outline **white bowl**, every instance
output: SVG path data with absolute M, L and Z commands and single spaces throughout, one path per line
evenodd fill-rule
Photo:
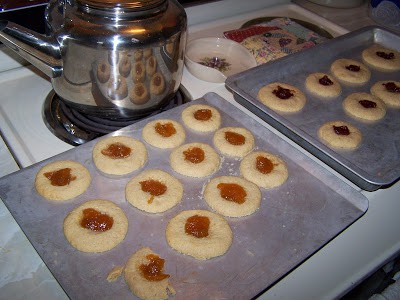
M 185 53 L 185 63 L 187 68 L 191 74 L 200 79 L 208 82 L 221 83 L 225 82 L 226 78 L 227 77 L 256 66 L 257 64 L 253 55 L 242 45 L 234 41 L 223 38 L 200 38 L 188 42 Z M 201 63 L 205 60 L 209 61 L 214 58 L 218 58 L 218 60 L 228 64 L 225 69 L 218 70 L 217 68 L 206 66 Z

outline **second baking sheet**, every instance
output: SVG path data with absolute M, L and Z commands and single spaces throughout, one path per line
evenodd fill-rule
M 371 123 L 359 121 L 345 114 L 342 108 L 342 103 L 345 97 L 354 92 L 368 92 L 375 82 L 383 80 L 400 81 L 400 71 L 392 72 L 380 72 L 370 68 L 372 75 L 368 83 L 358 87 L 342 84 L 342 94 L 332 99 L 322 99 L 308 92 L 305 86 L 305 80 L 308 75 L 315 72 L 321 72 L 330 73 L 330 66 L 338 58 L 349 58 L 362 62 L 361 52 L 375 43 L 400 51 L 400 36 L 394 33 L 379 27 L 367 27 L 362 29 L 321 44 L 309 49 L 235 75 L 228 78 L 226 82 L 227 87 L 233 91 L 236 100 L 241 104 L 275 127 L 306 149 L 362 188 L 372 191 L 397 181 L 400 176 L 400 109 L 388 108 L 384 119 Z M 257 99 L 257 95 L 260 88 L 272 82 L 282 82 L 290 84 L 300 89 L 306 94 L 307 100 L 305 107 L 300 112 L 292 114 L 280 114 L 268 108 Z M 324 123 L 332 120 L 343 120 L 356 125 L 362 131 L 363 139 L 361 146 L 354 151 L 339 151 L 329 148 L 319 140 L 317 133 L 320 126 Z

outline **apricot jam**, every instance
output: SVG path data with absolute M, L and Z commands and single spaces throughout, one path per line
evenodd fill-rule
M 167 190 L 167 186 L 164 184 L 156 180 L 149 179 L 149 180 L 139 182 L 141 186 L 142 191 L 150 193 L 151 195 L 150 199 L 148 201 L 149 205 L 150 204 L 153 202 L 154 198 L 154 196 L 159 196 L 164 194 Z
M 234 202 L 239 204 L 243 204 L 245 202 L 245 198 L 247 194 L 245 190 L 241 185 L 234 183 L 219 183 L 216 187 L 220 190 L 220 194 L 223 199 Z
M 263 174 L 267 174 L 269 173 L 273 170 L 274 166 L 270 159 L 261 155 L 256 157 L 256 169 Z
M 64 186 L 69 185 L 70 182 L 76 179 L 76 176 L 72 176 L 71 173 L 71 169 L 69 168 L 64 168 L 56 171 L 48 172 L 44 173 L 44 176 L 50 180 L 52 186 Z
M 185 155 L 185 160 L 195 164 L 201 163 L 205 159 L 205 155 L 204 150 L 198 147 L 193 147 L 183 151 L 184 157 Z
M 245 136 L 242 135 L 238 133 L 229 131 L 226 131 L 225 134 L 225 140 L 232 145 L 238 146 L 241 145 L 245 144 Z
M 145 279 L 149 281 L 160 281 L 170 277 L 170 275 L 163 273 L 164 263 L 165 265 L 165 260 L 154 254 L 149 254 L 145 257 L 149 260 L 149 264 L 141 264 L 139 267 L 140 270 Z
M 175 134 L 176 134 L 176 130 L 173 124 L 170 122 L 163 124 L 157 122 L 155 128 L 156 132 L 159 134 L 164 137 L 170 137 Z
M 99 232 L 103 232 L 111 229 L 113 225 L 113 219 L 112 217 L 93 208 L 87 208 L 83 210 L 83 217 L 81 221 L 81 227 L 89 229 L 93 231 Z
M 120 159 L 125 158 L 130 156 L 132 149 L 129 147 L 128 147 L 121 143 L 117 142 L 115 143 L 109 144 L 107 148 L 101 150 L 101 153 L 104 155 L 109 157 L 113 159 Z
M 185 232 L 195 237 L 200 238 L 207 237 L 209 234 L 209 230 L 210 222 L 209 218 L 205 216 L 193 215 L 186 220 L 185 227 Z
M 196 110 L 193 115 L 196 120 L 203 121 L 208 121 L 212 116 L 212 111 L 209 109 L 198 109 L 200 110 Z

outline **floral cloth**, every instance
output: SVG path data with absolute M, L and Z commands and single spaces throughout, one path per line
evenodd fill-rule
M 224 32 L 225 37 L 240 43 L 250 51 L 254 56 L 258 64 L 262 64 L 267 62 L 310 47 L 327 40 L 327 39 L 308 29 L 288 18 L 277 18 L 267 22 L 240 29 Z

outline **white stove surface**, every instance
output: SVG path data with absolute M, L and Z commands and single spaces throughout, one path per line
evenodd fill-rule
M 266 292 L 259 298 L 268 299 L 332 299 L 342 294 L 390 258 L 400 250 L 400 222 L 397 216 L 400 206 L 400 184 L 396 183 L 393 187 L 372 193 L 363 192 L 369 199 L 370 207 L 366 214 L 359 220 Z M 0 139 L 0 176 L 18 170 L 15 160 L 20 167 L 26 167 L 72 148 L 73 147 L 52 135 L 42 120 L 42 105 L 51 88 L 50 81 L 32 68 L 22 67 L 10 60 L 5 54 L 0 52 L 0 70 L 15 68 L 7 71 L 0 72 L 0 130 L 5 144 Z M 0 201 L 0 259 L 2 266 L 0 273 L 0 298 L 9 299 L 66 299 L 67 297 L 34 250 L 4 205 Z M 255 0 L 251 1 L 233 0 L 225 0 L 209 4 L 187 8 L 189 24 L 189 39 L 206 36 L 222 36 L 223 31 L 240 27 L 245 21 L 262 16 L 289 16 L 319 24 L 335 36 L 347 33 L 344 29 L 287 1 L 273 1 Z M 223 84 L 212 84 L 195 79 L 185 68 L 182 84 L 193 100 L 211 91 L 216 92 L 228 101 L 239 107 Z M 275 132 L 273 128 L 259 120 L 264 125 Z M 269 7 L 276 4 L 285 4 Z

